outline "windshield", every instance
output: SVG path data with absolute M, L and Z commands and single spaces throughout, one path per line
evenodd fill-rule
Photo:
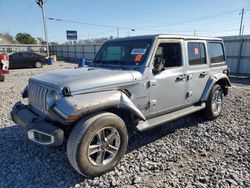
M 152 42 L 152 40 L 129 40 L 131 41 L 110 42 L 105 43 L 101 48 L 95 58 L 93 62 L 95 64 L 106 64 L 131 65 L 138 65 L 143 64 L 150 50 Z

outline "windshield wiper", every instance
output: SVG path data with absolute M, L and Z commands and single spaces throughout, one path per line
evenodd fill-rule
M 100 65 L 104 65 L 102 64 L 106 62 L 102 60 L 95 60 L 97 61 L 93 61 L 92 64 L 94 66 L 98 64 Z
M 119 68 L 126 69 L 138 67 L 140 65 L 135 65 L 133 61 L 129 61 L 113 60 L 106 60 L 108 61 L 104 60 L 106 61 L 102 60 L 95 60 L 97 61 L 93 61 L 94 65 L 97 65 L 105 67 Z

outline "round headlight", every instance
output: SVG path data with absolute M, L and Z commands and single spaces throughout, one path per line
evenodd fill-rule
M 49 91 L 46 98 L 46 102 L 49 107 L 53 105 L 54 104 L 57 99 L 58 101 L 58 97 L 59 97 L 56 91 Z

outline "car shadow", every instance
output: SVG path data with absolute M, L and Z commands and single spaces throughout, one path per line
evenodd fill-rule
M 205 122 L 205 119 L 201 117 L 201 112 L 197 112 L 195 113 L 190 115 L 167 123 L 163 124 L 151 129 L 149 129 L 143 132 L 131 132 L 130 130 L 129 137 L 129 142 L 128 146 L 127 153 L 129 153 L 135 150 L 148 144 L 156 141 L 161 138 L 173 133 L 179 129 L 192 127 L 204 122 Z
M 9 68 L 9 70 L 14 70 L 27 69 L 38 69 L 36 68 L 31 66 L 29 67 L 23 67 L 13 68 Z
M 28 140 L 19 126 L 15 125 L 14 126 L 2 128 L 0 130 L 0 165 L 1 163 L 0 179 L 5 181 L 0 181 L 0 187 L 23 187 L 28 187 L 32 185 L 32 187 L 71 187 L 80 182 L 84 181 L 84 177 L 78 174 L 71 166 L 68 160 L 66 150 L 66 145 L 65 143 L 60 147 L 55 148 L 43 147 Z M 195 114 L 188 116 L 146 131 L 137 133 L 130 134 L 130 138 L 127 153 L 129 153 L 170 134 L 181 128 L 187 128 L 198 124 L 204 122 L 199 113 L 195 113 Z
M 66 146 L 64 144 L 62 147 L 54 148 L 44 147 L 34 143 L 28 140 L 24 135 L 22 130 L 19 126 L 15 125 L 14 126 L 2 128 L 0 130 L 0 180 L 0 187 L 70 187 L 84 180 L 82 176 L 75 172 L 75 171 L 70 165 L 67 158 L 66 150 Z

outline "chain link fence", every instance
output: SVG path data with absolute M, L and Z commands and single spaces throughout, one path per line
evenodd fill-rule
M 44 45 L 39 45 L 23 44 L 0 44 L 0 53 L 5 53 L 10 54 L 16 52 L 22 52 L 24 51 L 33 52 L 45 54 L 46 52 L 46 46 Z
M 61 60 L 72 61 L 76 61 L 76 59 L 85 58 L 87 62 L 93 60 L 96 54 L 97 53 L 101 46 L 101 44 L 87 45 L 80 45 L 76 44 L 78 45 L 50 45 L 50 53 L 57 56 L 57 58 Z

